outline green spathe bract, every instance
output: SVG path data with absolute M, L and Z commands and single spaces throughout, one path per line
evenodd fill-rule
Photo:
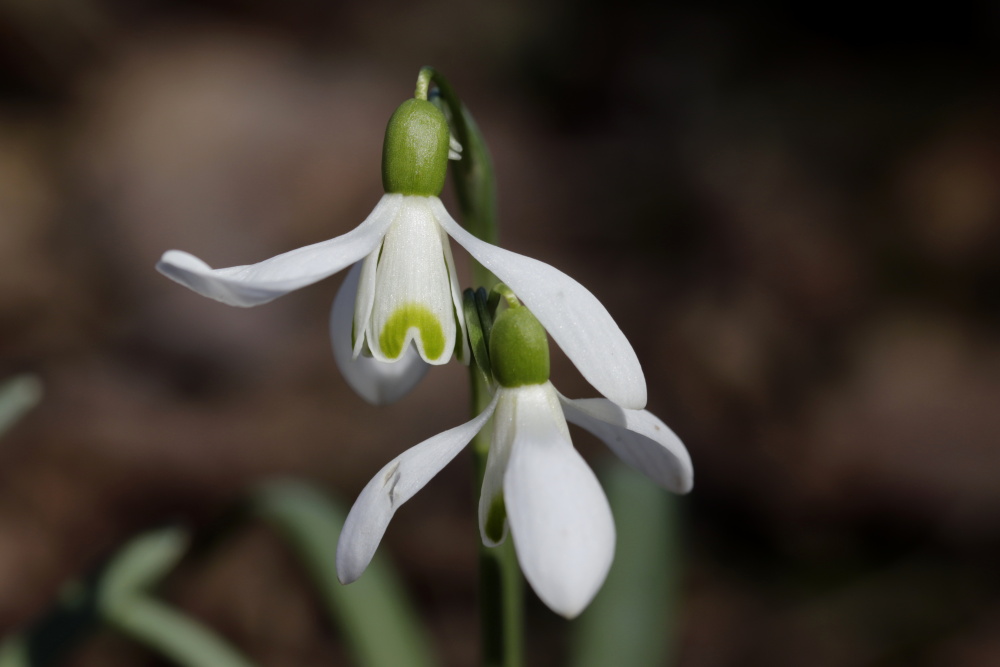
M 388 359 L 397 359 L 403 351 L 407 335 L 411 328 L 418 329 L 424 352 L 428 360 L 437 360 L 445 351 L 445 338 L 442 326 L 435 314 L 422 305 L 410 303 L 396 309 L 386 322 L 379 336 L 379 344 L 383 353 Z
M 489 348 L 489 356 L 494 378 L 502 387 L 511 388 L 527 385 L 542 384 L 548 381 L 550 373 L 549 351 L 547 336 L 543 327 L 528 309 L 522 306 L 508 309 L 500 313 L 495 321 L 490 335 Z
M 409 195 L 438 196 L 443 188 L 447 170 L 449 145 L 449 128 L 444 114 L 430 102 L 414 98 L 406 101 L 397 108 L 388 122 L 383 146 L 382 177 L 385 192 Z

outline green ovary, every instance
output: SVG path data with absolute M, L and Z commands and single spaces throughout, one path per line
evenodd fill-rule
M 437 360 L 445 351 L 445 337 L 440 321 L 428 308 L 419 304 L 406 304 L 395 310 L 386 322 L 379 336 L 379 344 L 382 352 L 388 359 L 397 359 L 403 351 L 407 335 L 411 327 L 418 330 L 424 353 L 429 361 Z

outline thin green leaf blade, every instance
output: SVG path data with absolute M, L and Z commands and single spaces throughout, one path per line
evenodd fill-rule
M 429 667 L 435 664 L 428 640 L 423 632 L 416 615 L 406 600 L 404 589 L 387 561 L 376 555 L 361 579 L 347 586 L 340 584 L 336 574 L 334 555 L 346 512 L 320 491 L 304 483 L 293 481 L 276 481 L 263 486 L 254 497 L 254 510 L 258 515 L 274 524 L 290 542 L 312 577 L 334 621 L 343 631 L 360 665 L 367 667 Z
M 9 379 L 0 384 L 0 436 L 4 433 L 41 400 L 42 394 L 42 383 L 36 376 L 28 374 L 22 374 Z

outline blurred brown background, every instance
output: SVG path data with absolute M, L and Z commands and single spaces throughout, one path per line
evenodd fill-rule
M 45 401 L 0 442 L 0 628 L 11 630 L 42 614 L 65 581 L 88 570 L 132 533 L 164 521 L 210 524 L 254 482 L 283 473 L 311 478 L 349 502 L 381 465 L 405 447 L 466 419 L 466 378 L 458 365 L 434 370 L 414 394 L 389 409 L 372 409 L 346 389 L 328 352 L 327 317 L 339 276 L 257 309 L 233 309 L 197 296 L 154 273 L 153 263 L 169 247 L 190 250 L 216 266 L 247 263 L 351 230 L 378 201 L 381 136 L 389 114 L 412 90 L 418 67 L 432 63 L 449 77 L 476 116 L 496 158 L 504 245 L 556 265 L 590 287 L 614 315 L 644 361 L 652 409 L 682 436 L 695 459 L 696 491 L 682 501 L 685 567 L 677 662 L 681 666 L 1000 665 L 1000 261 L 1000 11 L 973 5 L 882 14 L 840 5 L 789 12 L 765 5 L 736 11 L 718 5 L 604 2 L 429 2 L 9 0 L 0 4 L 0 376 L 35 371 L 45 382 Z M 284 547 L 265 528 L 252 528 L 172 579 L 166 594 L 266 665 L 343 665 L 343 646 Z M 382 546 L 402 570 L 447 665 L 475 662 L 475 521 L 468 458 L 462 457 L 397 514 Z M 127 640 L 102 632 L 75 653 L 73 665 L 160 665 Z M 565 654 L 565 624 L 533 602 L 529 638 L 533 665 L 557 664 Z M 594 393 L 558 353 L 552 379 L 570 397 Z M 576 443 L 598 467 L 607 451 L 579 432 Z

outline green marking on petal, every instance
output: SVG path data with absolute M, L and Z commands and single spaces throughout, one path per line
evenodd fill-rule
M 396 359 L 402 354 L 407 335 L 411 328 L 416 328 L 428 361 L 436 361 L 445 351 L 445 337 L 442 325 L 435 314 L 428 308 L 420 304 L 405 304 L 395 310 L 386 322 L 379 336 L 379 344 L 384 355 L 390 359 Z
M 502 494 L 499 494 L 492 499 L 487 516 L 485 528 L 485 533 L 487 537 L 495 543 L 500 541 L 503 536 L 503 531 L 506 515 L 504 499 Z

